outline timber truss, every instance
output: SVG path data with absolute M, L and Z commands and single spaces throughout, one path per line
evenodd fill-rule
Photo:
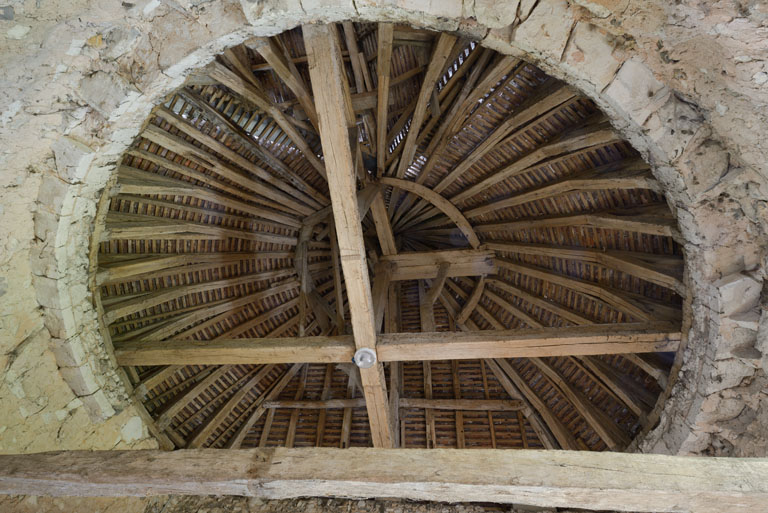
M 675 223 L 648 165 L 615 133 L 592 102 L 528 64 L 456 37 L 392 25 L 344 23 L 337 25 L 309 25 L 272 38 L 257 38 L 227 51 L 157 109 L 122 162 L 99 217 L 94 287 L 106 330 L 160 441 L 168 448 L 308 446 L 441 447 L 624 449 L 639 431 L 652 427 L 681 338 L 680 319 L 683 265 Z M 372 349 L 376 359 L 358 367 L 350 362 L 359 349 Z

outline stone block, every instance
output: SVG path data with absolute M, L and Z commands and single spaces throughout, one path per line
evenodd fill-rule
M 719 328 L 720 336 L 716 345 L 714 357 L 717 360 L 721 360 L 736 357 L 751 360 L 760 357 L 759 352 L 754 348 L 757 341 L 757 330 L 748 329 L 741 327 L 738 323 L 727 317 L 721 317 L 719 326 L 714 321 L 712 328 L 713 332 L 717 332 Z
M 56 362 L 59 367 L 80 367 L 86 363 L 87 358 L 83 348 L 79 341 L 71 339 L 64 340 L 53 338 L 51 341 L 51 349 L 54 355 Z
M 101 71 L 97 71 L 81 80 L 79 87 L 79 94 L 84 101 L 103 116 L 108 119 L 111 115 L 133 90 L 124 80 L 117 75 Z
M 86 396 L 90 396 L 99 390 L 99 386 L 90 368 L 86 365 L 75 367 L 61 367 L 59 371 L 62 377 L 76 395 L 82 399 Z
M 565 0 L 541 0 L 536 4 L 528 18 L 513 31 L 512 43 L 532 55 L 546 59 L 560 61 L 568 41 L 573 23 L 573 14 L 569 3 Z
M 62 136 L 51 145 L 53 151 L 58 174 L 61 179 L 71 184 L 80 182 L 84 180 L 93 161 L 95 155 L 91 149 L 86 145 L 70 137 Z
M 711 308 L 725 316 L 747 312 L 753 309 L 758 303 L 762 286 L 760 282 L 754 278 L 743 273 L 735 273 L 719 279 L 714 285 L 715 289 L 714 300 L 715 304 L 710 305 Z
M 574 0 L 574 3 L 583 7 L 590 11 L 595 16 L 599 18 L 607 18 L 614 12 L 623 13 L 629 2 L 629 0 Z
M 520 0 L 512 0 L 501 2 L 494 0 L 475 0 L 471 12 L 465 13 L 465 17 L 473 16 L 479 23 L 489 28 L 501 28 L 512 24 L 516 21 Z
M 705 397 L 721 391 L 739 386 L 745 378 L 752 376 L 755 372 L 755 368 L 751 365 L 737 358 L 713 361 L 709 370 L 710 375 L 710 379 L 705 381 L 703 385 L 704 387 L 703 394 Z
M 123 441 L 130 444 L 146 437 L 146 432 L 144 424 L 139 416 L 133 416 L 125 423 L 121 429 L 121 434 Z
M 115 411 L 103 390 L 99 390 L 90 395 L 80 397 L 80 398 L 91 420 L 97 422 L 101 422 L 115 415 Z
M 751 310 L 741 313 L 731 315 L 730 320 L 734 322 L 738 327 L 756 332 L 757 333 L 760 320 L 760 311 L 759 307 L 756 307 Z
M 43 319 L 45 327 L 53 337 L 64 339 L 73 336 L 77 333 L 77 324 L 73 312 L 71 308 L 60 309 L 48 308 L 43 308 Z
M 463 0 L 355 0 L 352 12 L 354 17 L 359 16 L 380 21 L 392 21 L 420 26 L 430 26 L 431 29 L 452 31 L 456 29 L 465 11 Z M 306 6 L 308 0 L 303 0 L 302 5 Z M 314 5 L 315 0 L 309 2 Z
M 37 201 L 40 208 L 47 211 L 58 214 L 62 213 L 65 200 L 68 192 L 69 184 L 63 181 L 56 176 L 49 174 L 45 174 L 42 179 L 38 193 L 38 197 Z
M 592 84 L 598 91 L 602 91 L 613 79 L 622 62 L 614 56 L 614 43 L 606 32 L 592 24 L 579 21 L 575 26 L 565 52 L 563 67 L 573 75 L 584 79 Z
M 690 142 L 702 127 L 702 119 L 700 114 L 694 106 L 679 99 L 674 94 L 668 94 L 665 102 L 649 115 L 644 124 L 650 138 L 663 153 L 662 157 L 671 162 L 676 161 L 683 153 Z M 720 163 L 716 160 L 712 162 L 715 173 Z M 651 107 L 655 106 L 656 102 L 651 102 Z
M 34 225 L 35 237 L 41 241 L 45 241 L 50 247 L 53 247 L 55 243 L 55 239 L 59 224 L 60 216 L 43 208 L 38 208 L 35 212 L 33 217 L 34 221 Z
M 676 167 L 685 181 L 685 186 L 693 201 L 699 201 L 706 192 L 711 191 L 728 172 L 729 168 L 730 156 L 721 143 L 710 138 L 711 133 L 710 129 L 699 129 L 691 139 L 684 149 Z M 673 122 L 673 127 L 678 124 Z
M 10 21 L 14 19 L 15 12 L 13 6 L 7 5 L 5 6 L 0 6 L 0 20 Z
M 48 308 L 52 308 L 61 310 L 70 307 L 68 295 L 59 294 L 59 280 L 52 279 L 44 276 L 34 276 L 33 282 L 38 303 L 42 306 Z
M 604 97 L 613 104 L 615 108 L 619 109 L 625 113 L 629 119 L 640 125 L 644 125 L 647 119 L 667 102 L 670 92 L 666 86 L 655 78 L 650 69 L 637 59 L 631 59 L 624 62 L 613 80 L 604 91 Z

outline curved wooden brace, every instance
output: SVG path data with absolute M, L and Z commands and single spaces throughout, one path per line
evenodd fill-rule
M 474 230 L 471 225 L 460 211 L 447 199 L 438 193 L 422 185 L 407 180 L 389 177 L 384 177 L 379 181 L 384 185 L 389 185 L 407 191 L 416 195 L 429 202 L 453 221 L 467 238 L 470 244 L 474 248 L 480 247 L 480 242 Z

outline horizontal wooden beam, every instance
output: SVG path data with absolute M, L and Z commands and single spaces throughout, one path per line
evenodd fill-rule
M 401 397 L 399 400 L 399 408 L 429 409 L 455 411 L 517 411 L 523 408 L 522 402 L 518 400 L 467 399 L 435 399 L 407 398 Z
M 523 408 L 522 402 L 517 400 L 438 399 L 410 398 L 400 398 L 397 405 L 401 408 L 430 409 L 454 411 L 517 411 Z M 268 401 L 264 403 L 264 407 L 270 409 L 337 409 L 365 407 L 365 398 L 360 398 L 347 399 L 307 400 L 294 400 Z
M 377 346 L 378 358 L 382 361 L 452 360 L 459 359 L 538 357 L 676 351 L 681 338 L 680 330 L 669 324 L 652 326 L 636 324 L 605 324 L 599 325 L 573 326 L 566 328 L 545 328 L 518 330 L 463 332 L 402 333 L 381 335 Z
M 695 511 L 699 513 L 719 513 L 723 511 L 762 511 L 768 499 L 768 459 L 692 457 L 621 453 L 519 450 L 515 451 L 434 449 L 387 450 L 363 448 L 346 449 L 312 448 L 290 449 L 289 448 L 229 450 L 224 458 L 221 451 L 213 449 L 162 451 L 79 451 L 0 456 L 0 494 L 64 496 L 142 496 L 166 494 L 201 495 L 234 495 L 278 499 L 310 496 L 381 497 L 452 502 L 497 502 L 537 506 L 622 511 Z
M 679 329 L 668 323 L 660 324 L 611 324 L 501 331 L 406 333 L 385 333 L 379 335 L 376 347 L 379 361 L 403 361 L 562 356 L 676 351 L 681 337 Z M 317 337 L 257 338 L 244 338 L 207 341 L 188 340 L 134 341 L 115 344 L 115 355 L 120 365 L 186 365 L 308 363 L 350 362 L 356 348 L 351 336 Z
M 454 250 L 419 252 L 406 252 L 381 257 L 379 261 L 394 264 L 394 269 L 391 281 L 398 281 L 418 279 L 433 279 L 437 277 L 440 265 L 444 263 L 449 264 L 447 277 L 468 276 L 478 276 L 494 274 L 496 270 L 493 251 L 487 250 L 465 249 L 467 250 Z
M 333 337 L 315 336 L 314 337 L 250 338 L 225 339 L 209 341 L 185 340 L 145 341 L 134 341 L 115 344 L 115 355 L 120 365 L 161 365 L 165 362 L 178 362 L 185 365 L 251 364 L 256 363 L 327 363 L 350 362 L 355 352 L 355 348 L 352 336 L 337 336 Z

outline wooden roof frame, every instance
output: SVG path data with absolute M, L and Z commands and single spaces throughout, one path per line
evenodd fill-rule
M 261 365 L 283 373 L 279 386 L 253 404 L 213 440 L 229 440 L 226 446 L 238 448 L 259 418 L 266 414 L 268 434 L 276 395 L 312 362 L 326 363 L 326 382 L 336 363 L 347 363 L 356 348 L 376 349 L 380 361 L 360 375 L 375 447 L 397 447 L 402 361 L 423 361 L 425 394 L 432 394 L 431 361 L 453 357 L 453 389 L 460 400 L 459 359 L 479 359 L 513 400 L 527 400 L 523 412 L 545 447 L 583 448 L 522 380 L 519 384 L 504 358 L 568 357 L 599 388 L 640 416 L 646 410 L 600 362 L 570 358 L 625 353 L 660 384 L 667 382 L 665 369 L 638 355 L 645 351 L 674 351 L 680 346 L 679 309 L 655 298 L 663 293 L 637 294 L 601 280 L 577 278 L 562 268 L 584 264 L 623 273 L 621 277 L 684 294 L 679 257 L 530 242 L 499 236 L 499 232 L 589 227 L 671 238 L 677 234 L 670 216 L 658 204 L 569 215 L 494 218 L 495 211 L 587 191 L 661 191 L 645 163 L 627 158 L 546 180 L 520 192 L 500 194 L 494 189 L 506 179 L 562 165 L 573 155 L 606 150 L 620 140 L 598 115 L 588 110 L 581 115 L 587 128 L 570 127 L 537 145 L 527 145 L 542 123 L 554 123 L 584 102 L 575 91 L 545 76 L 519 106 L 501 108 L 507 115 L 465 153 L 466 159 L 444 169 L 436 160 L 458 133 L 474 123 L 473 106 L 500 98 L 505 86 L 530 79 L 529 65 L 442 33 L 418 33 L 421 54 L 432 43 L 432 58 L 416 59 L 410 68 L 391 78 L 391 59 L 403 43 L 403 29 L 383 23 L 362 29 L 367 35 L 377 31 L 376 45 L 358 40 L 356 24 L 314 25 L 278 37 L 254 39 L 227 52 L 206 70 L 219 86 L 184 89 L 157 110 L 138 147 L 130 150 L 111 195 L 131 209 L 109 212 L 98 240 L 110 244 L 162 237 L 179 241 L 243 240 L 279 248 L 266 251 L 175 254 L 152 253 L 134 260 L 118 253 L 107 256 L 95 280 L 96 286 L 117 288 L 130 279 L 150 283 L 185 276 L 180 285 L 139 287 L 138 293 L 102 298 L 106 323 L 139 328 L 114 334 L 115 355 L 144 393 L 188 364 Z M 397 291 L 404 280 L 418 280 L 420 334 L 401 333 Z M 164 424 L 226 370 L 199 376 L 199 383 L 157 411 Z M 621 325 L 604 325 L 551 292 L 557 286 L 620 319 Z M 477 166 L 510 141 L 520 147 L 512 163 L 473 177 Z M 220 226 L 185 217 L 144 215 L 137 199 L 156 209 L 182 209 L 203 217 L 213 212 L 225 220 Z M 562 398 L 579 410 L 588 405 L 545 364 L 540 374 Z M 173 436 L 177 446 L 201 446 L 215 429 L 209 418 L 197 431 Z M 351 405 L 361 404 L 350 374 L 342 440 L 349 439 Z M 601 423 L 594 430 L 615 449 L 627 441 Z M 185 302 L 189 296 L 204 296 L 203 302 L 162 314 L 164 304 Z M 442 238 L 471 249 L 433 250 L 425 243 Z M 269 270 L 216 277 L 221 265 Z M 185 206 L 155 195 L 187 197 L 219 207 Z M 270 80 L 252 74 L 260 54 L 275 75 Z M 266 149 L 272 140 L 292 156 L 285 162 Z M 456 424 L 456 447 L 465 446 L 459 411 Z M 223 110 L 199 90 L 228 98 Z M 244 124 L 229 113 L 256 108 Z M 411 79 L 412 102 L 396 88 Z M 233 291 L 206 306 L 207 298 L 222 289 Z M 229 319 L 257 303 L 246 321 Z M 289 91 L 288 102 L 269 99 L 281 89 Z M 436 330 L 446 313 L 450 337 Z M 533 279 L 547 284 L 548 292 L 531 290 Z M 228 401 L 217 414 L 219 420 L 235 408 Z M 297 36 L 308 55 L 295 58 Z M 385 383 L 382 362 L 389 362 L 391 383 Z M 260 128 L 252 134 L 249 122 L 258 113 Z M 146 365 L 168 365 L 148 375 Z M 253 382 L 238 373 L 236 386 Z M 376 152 L 375 170 L 364 158 Z M 366 253 L 365 239 L 380 246 Z M 601 415 L 586 411 L 587 424 Z M 294 259 L 274 267 L 269 260 Z M 295 434 L 295 411 L 288 431 Z

